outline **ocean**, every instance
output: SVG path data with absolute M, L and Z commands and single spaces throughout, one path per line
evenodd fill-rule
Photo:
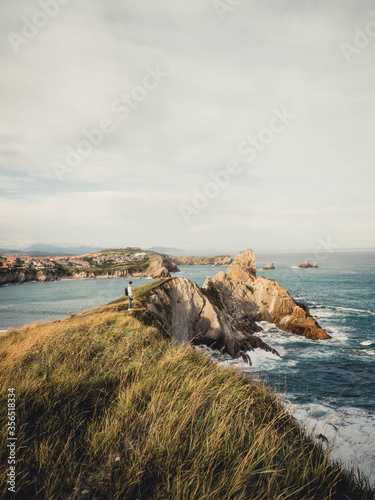
M 250 367 L 242 362 L 206 349 L 200 349 L 223 366 L 232 367 L 245 372 L 251 377 L 266 379 L 269 385 L 276 388 L 281 397 L 294 416 L 314 435 L 323 434 L 333 446 L 332 457 L 350 465 L 355 465 L 375 483 L 375 293 L 375 251 L 327 253 L 320 260 L 305 253 L 291 253 L 257 254 L 258 273 L 274 279 L 287 289 L 293 297 L 307 305 L 319 323 L 333 338 L 327 341 L 314 341 L 280 331 L 273 325 L 261 321 L 264 331 L 259 334 L 263 340 L 278 351 L 281 358 L 260 350 L 249 353 L 254 365 Z M 110 302 L 123 294 L 128 282 L 126 278 L 81 280 L 65 280 L 47 283 L 32 283 L 0 287 L 0 331 L 25 324 L 62 318 L 74 312 L 78 312 Z M 201 286 L 207 276 L 213 276 L 226 267 L 204 266 L 182 266 L 176 276 L 185 276 Z M 318 262 L 319 269 L 299 269 L 298 264 L 307 259 Z M 276 270 L 261 271 L 262 267 L 269 262 L 275 263 Z M 150 280 L 133 278 L 133 287 Z

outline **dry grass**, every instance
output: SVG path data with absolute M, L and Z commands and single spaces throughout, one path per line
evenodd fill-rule
M 141 310 L 127 313 L 125 301 L 121 301 L 55 322 L 21 328 L 0 339 L 2 400 L 0 413 L 5 417 L 6 400 L 4 396 L 8 387 L 16 387 L 17 409 L 17 498 L 65 499 L 69 498 L 124 499 L 331 499 L 370 499 L 374 496 L 351 475 L 344 474 L 339 467 L 332 466 L 323 452 L 308 439 L 265 387 L 251 383 L 242 375 L 216 366 L 189 347 L 177 348 L 172 346 L 167 335 L 154 326 L 145 326 L 151 319 Z M 3 427 L 1 473 L 6 474 L 5 432 Z M 2 481 L 0 493 L 5 496 L 6 484 Z

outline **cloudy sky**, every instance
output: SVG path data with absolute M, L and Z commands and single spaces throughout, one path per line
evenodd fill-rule
M 172 0 L 3 0 L 0 9 L 1 42 L 0 207 L 0 248 L 43 242 L 99 245 L 103 247 L 134 245 L 145 247 L 156 245 L 234 251 L 250 247 L 261 251 L 313 249 L 325 244 L 340 248 L 374 248 L 374 222 L 375 8 L 371 0 Z

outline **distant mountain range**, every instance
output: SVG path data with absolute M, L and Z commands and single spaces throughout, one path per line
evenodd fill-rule
M 198 249 L 192 250 L 180 249 L 175 247 L 153 246 L 155 247 L 146 248 L 145 250 L 164 254 L 178 257 L 179 256 L 183 256 L 187 255 L 192 256 L 211 256 L 218 255 L 218 252 L 214 250 L 206 250 Z M 221 254 L 225 254 L 229 252 L 219 252 Z
M 103 249 L 100 247 L 95 247 L 82 245 L 78 246 L 50 245 L 41 243 L 37 243 L 24 248 L 18 249 L 0 249 L 0 255 L 7 254 L 26 254 L 34 256 L 43 256 L 64 254 L 73 255 L 96 252 Z
M 145 250 L 169 255 L 178 256 L 186 254 L 187 250 L 179 249 L 174 247 L 154 246 L 155 247 L 146 248 Z

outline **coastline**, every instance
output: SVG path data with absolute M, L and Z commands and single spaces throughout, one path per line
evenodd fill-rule
M 373 310 L 371 298 L 364 294 L 356 297 L 357 306 L 352 302 L 353 296 L 351 292 L 360 279 L 362 290 L 372 287 L 372 263 L 363 260 L 362 255 L 356 259 L 356 254 L 346 258 L 332 259 L 316 274 L 289 267 L 295 260 L 295 256 L 282 259 L 275 259 L 278 263 L 276 271 L 272 271 L 272 276 L 285 286 L 297 300 L 303 300 L 311 309 L 311 313 L 326 327 L 333 338 L 326 344 L 320 344 L 277 331 L 271 324 L 261 335 L 263 340 L 271 344 L 283 356 L 283 360 L 259 358 L 259 363 L 255 363 L 251 371 L 267 378 L 269 384 L 275 387 L 285 388 L 290 398 L 287 403 L 297 408 L 297 412 L 304 414 L 299 421 L 307 419 L 310 424 L 317 425 L 317 429 L 325 426 L 324 432 L 318 432 L 330 438 L 327 429 L 332 433 L 335 429 L 327 422 L 336 413 L 342 415 L 339 425 L 335 424 L 343 435 L 337 441 L 343 453 L 344 461 L 359 449 L 359 460 L 363 460 L 365 464 L 371 463 L 374 456 L 370 449 L 373 442 L 374 421 L 369 414 L 373 407 L 373 397 L 365 392 L 366 386 L 362 387 L 360 379 L 355 383 L 354 394 L 351 388 L 351 383 L 340 370 L 342 364 L 370 369 L 374 348 L 369 343 L 374 341 L 371 331 L 365 329 L 371 325 Z M 196 281 L 201 287 L 206 276 L 217 271 L 214 266 L 185 266 L 175 277 L 186 276 Z M 107 285 L 103 286 L 101 280 L 95 287 L 95 280 L 80 277 L 82 284 L 77 287 L 68 286 L 73 278 L 61 279 L 65 282 L 68 290 L 84 288 L 88 293 L 93 294 L 104 291 Z M 109 290 L 118 290 L 117 281 L 108 281 Z M 97 296 L 102 300 L 101 304 L 108 303 L 111 299 L 102 294 Z M 303 381 L 305 379 L 310 381 L 308 393 Z M 352 307 L 342 309 L 344 305 L 351 303 Z M 41 292 L 50 287 L 37 287 Z M 95 306 L 83 306 L 81 310 L 90 308 Z M 336 284 L 341 283 L 342 293 Z M 323 402 L 328 395 L 328 404 Z M 318 375 L 319 383 L 314 383 Z M 231 364 L 239 362 L 232 359 Z
M 133 274 L 119 275 L 107 273 L 108 274 L 96 274 L 89 276 L 73 275 L 75 276 L 63 275 L 55 276 L 51 279 L 35 279 L 35 275 L 30 279 L 25 279 L 21 281 L 7 281 L 0 283 L 0 287 L 12 285 L 21 285 L 31 283 L 36 283 L 55 282 L 59 281 L 80 280 L 110 279 L 125 278 L 157 279 L 145 274 Z M 173 271 L 172 274 L 176 274 Z
M 158 474 L 166 470 L 166 476 L 155 476 L 155 486 L 164 487 L 177 479 L 176 488 L 180 482 L 178 471 L 183 463 L 185 472 L 190 471 L 192 444 L 198 456 L 208 453 L 203 462 L 216 464 L 218 459 L 225 460 L 225 467 L 216 478 L 221 478 L 223 499 L 229 496 L 228 485 L 236 473 L 241 484 L 250 488 L 249 495 L 258 494 L 263 486 L 265 494 L 274 476 L 274 489 L 285 475 L 284 456 L 288 461 L 288 479 L 279 492 L 304 489 L 307 496 L 313 489 L 325 497 L 337 485 L 325 482 L 332 474 L 343 483 L 338 492 L 347 491 L 352 499 L 374 498 L 364 483 L 357 483 L 354 474 L 344 474 L 323 450 L 321 444 L 311 440 L 280 403 L 276 394 L 261 382 L 256 386 L 255 380 L 250 380 L 238 371 L 224 370 L 190 348 L 176 347 L 162 331 L 149 323 L 150 319 L 139 308 L 136 315 L 127 312 L 127 301 L 124 297 L 111 304 L 72 315 L 64 320 L 25 327 L 1 340 L 5 355 L 2 362 L 17 369 L 11 381 L 16 388 L 25 387 L 28 405 L 18 406 L 19 429 L 26 429 L 25 424 L 40 425 L 37 415 L 61 429 L 74 418 L 85 426 L 100 425 L 87 412 L 87 407 L 95 407 L 101 412 L 114 411 L 111 420 L 116 427 L 114 434 L 107 427 L 100 427 L 98 436 L 88 441 L 89 433 L 78 434 L 75 440 L 69 440 L 57 433 L 42 437 L 36 433 L 33 438 L 37 445 L 42 445 L 44 439 L 54 440 L 49 456 L 20 448 L 19 453 L 25 471 L 29 471 L 28 481 L 19 482 L 22 491 L 46 484 L 51 498 L 58 491 L 72 492 L 74 486 L 83 491 L 85 484 L 72 485 L 65 482 L 70 468 L 76 462 L 75 452 L 77 440 L 83 455 L 81 472 L 89 475 L 92 466 L 103 472 L 103 480 L 98 491 L 110 497 L 118 493 L 119 485 L 129 491 L 127 481 L 138 481 L 140 486 L 149 484 L 149 476 L 144 474 L 144 460 L 134 470 L 132 448 L 141 451 L 152 435 L 138 431 L 150 422 L 161 430 L 154 434 L 167 452 L 167 456 L 158 454 L 160 447 L 152 446 L 151 464 L 156 463 Z M 113 484 L 110 468 L 108 478 L 104 475 L 109 456 L 115 464 L 117 473 L 123 474 L 120 483 Z M 58 460 L 61 446 L 65 446 L 65 456 L 51 483 L 50 462 Z M 130 436 L 132 447 L 123 445 L 115 436 L 123 436 L 125 429 L 135 429 L 134 439 Z M 265 482 L 249 483 L 247 471 L 253 468 L 264 475 Z M 92 461 L 92 447 L 98 438 L 106 448 L 103 456 L 98 453 Z M 49 369 L 49 379 L 41 382 L 37 366 Z M 178 404 L 167 411 L 164 402 L 171 402 L 171 395 Z M 51 410 L 72 403 L 69 412 Z M 203 411 L 207 418 L 203 427 L 198 426 Z M 42 402 L 34 396 L 42 389 L 45 396 Z M 151 404 L 145 402 L 144 393 L 150 394 Z M 307 484 L 301 480 L 305 473 L 310 476 Z M 27 438 L 20 430 L 19 443 Z M 207 474 L 198 474 L 197 479 L 205 480 Z M 3 377 L 9 377 L 10 370 L 3 370 Z M 180 419 L 181 411 L 191 420 Z M 93 374 L 97 374 L 94 385 L 90 385 Z M 232 443 L 229 449 L 222 435 Z M 267 461 L 259 468 L 259 459 Z M 126 379 L 126 393 L 121 392 Z M 183 439 L 188 428 L 191 435 Z M 175 469 L 176 455 L 180 461 Z M 268 470 L 276 472 L 269 478 Z M 24 366 L 25 354 L 29 364 Z M 144 285 L 144 294 L 150 288 Z M 134 372 L 140 376 L 134 381 Z M 35 463 L 39 473 L 34 473 Z M 215 404 L 215 412 L 209 411 Z M 214 467 L 211 474 L 218 473 Z M 255 436 L 250 443 L 249 436 Z

